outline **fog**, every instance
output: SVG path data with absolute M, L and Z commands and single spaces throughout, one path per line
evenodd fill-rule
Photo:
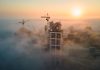
M 87 25 L 81 24 L 85 26 L 83 28 L 79 27 L 79 28 L 74 25 L 74 26 L 66 24 L 66 27 L 63 26 L 64 31 L 64 44 L 60 50 L 52 51 L 53 50 L 49 51 L 45 50 L 46 45 L 45 44 L 45 39 L 44 24 L 45 22 L 34 20 L 31 21 L 23 27 L 22 25 L 17 23 L 17 21 L 19 22 L 19 20 L 18 20 L 14 21 L 10 20 L 5 20 L 0 21 L 0 70 L 100 70 L 100 57 L 98 57 L 94 58 L 91 54 L 89 50 L 90 47 L 93 46 L 93 43 L 97 43 L 100 42 L 100 36 L 97 35 L 98 31 L 100 31 L 99 29 L 94 29 L 96 28 L 100 25 L 96 23 L 90 23 Z M 74 34 L 70 39 L 69 35 L 71 32 L 71 30 L 76 33 L 77 33 L 76 35 Z M 94 33 L 96 33 L 96 37 L 94 37 Z M 95 39 L 98 38 L 99 40 Z M 89 37 L 86 36 L 90 35 L 89 36 Z M 94 21 L 97 22 L 99 21 Z M 89 25 L 92 24 L 94 25 Z M 67 21 L 66 22 L 67 24 Z

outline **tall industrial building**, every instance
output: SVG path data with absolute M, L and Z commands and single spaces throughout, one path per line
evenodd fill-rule
M 57 50 L 61 49 L 61 48 L 63 45 L 63 30 L 61 28 L 61 23 L 60 22 L 56 22 L 54 23 L 53 21 L 49 21 L 50 18 L 47 13 L 47 16 L 43 16 L 42 18 L 46 18 L 47 22 L 46 26 L 45 24 L 45 29 L 47 40 L 47 48 L 50 49 L 59 49 Z
M 59 22 L 53 23 L 55 22 L 49 22 L 50 26 L 49 25 L 48 36 L 48 47 L 52 49 L 60 49 L 62 46 L 62 36 L 61 23 Z

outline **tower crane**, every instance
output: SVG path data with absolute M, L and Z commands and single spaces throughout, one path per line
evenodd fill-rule
M 23 21 L 17 22 L 23 25 L 23 27 L 25 23 L 29 21 L 30 20 L 23 20 L 25 19 L 21 20 Z

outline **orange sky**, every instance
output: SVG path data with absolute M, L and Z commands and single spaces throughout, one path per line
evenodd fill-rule
M 17 16 L 27 17 L 38 18 L 42 15 L 46 14 L 48 12 L 50 15 L 55 17 L 56 18 L 73 18 L 71 11 L 71 7 L 72 8 L 76 6 L 80 8 L 82 12 L 81 17 L 82 18 L 100 18 L 100 0 L 49 0 L 51 1 L 47 0 L 9 0 L 11 1 L 7 0 L 0 0 L 0 15 L 5 16 L 10 16 L 19 17 Z

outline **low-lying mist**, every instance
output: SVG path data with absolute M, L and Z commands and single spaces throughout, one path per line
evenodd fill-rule
M 45 50 L 46 44 L 45 39 L 45 33 L 43 29 L 41 27 L 40 29 L 35 31 L 35 29 L 31 30 L 30 30 L 25 27 L 21 27 L 14 32 L 7 30 L 1 30 L 0 33 L 0 70 L 100 70 L 100 57 L 94 58 L 91 54 L 89 50 L 89 48 L 94 46 L 96 43 L 96 48 L 100 49 L 100 43 L 99 45 L 100 39 L 100 32 L 95 32 L 90 26 L 86 27 L 83 29 L 78 29 L 75 27 L 71 26 L 65 29 L 64 30 L 64 35 L 63 40 L 64 40 L 62 48 L 60 50 L 52 51 L 53 50 L 49 51 Z

